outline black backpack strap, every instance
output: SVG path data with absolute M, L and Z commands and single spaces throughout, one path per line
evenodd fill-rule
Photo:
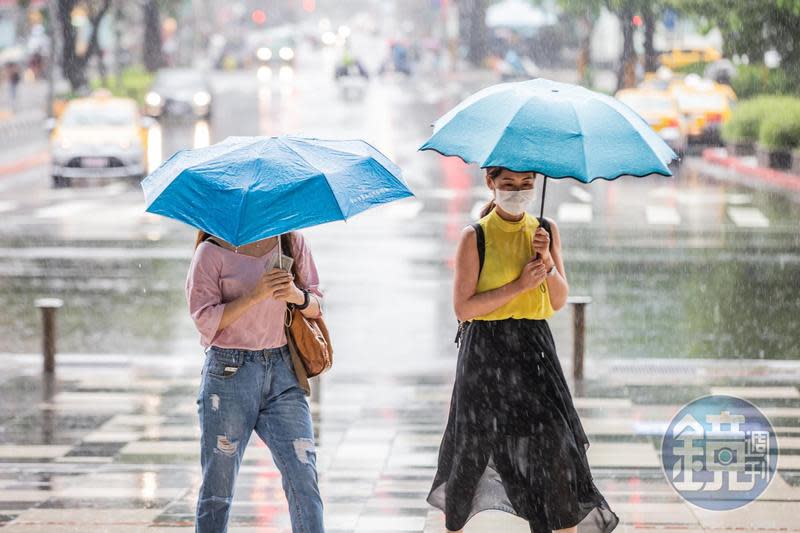
M 474 230 L 476 234 L 478 257 L 479 255 L 479 275 L 482 270 L 484 264 L 485 258 L 485 236 L 483 228 L 480 223 L 474 223 L 470 225 Z

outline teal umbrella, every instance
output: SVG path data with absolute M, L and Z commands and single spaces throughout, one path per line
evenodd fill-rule
M 668 164 L 678 156 L 650 127 L 644 119 L 626 105 L 612 97 L 575 85 L 539 78 L 527 81 L 499 84 L 484 89 L 469 97 L 436 121 L 432 135 L 419 150 L 433 150 L 447 156 L 457 156 L 469 163 L 478 163 L 481 167 L 500 166 L 519 172 L 535 171 L 545 176 L 542 194 L 542 214 L 547 178 L 572 178 L 587 183 L 597 179 L 612 180 L 624 175 L 641 177 L 653 174 L 673 176 Z

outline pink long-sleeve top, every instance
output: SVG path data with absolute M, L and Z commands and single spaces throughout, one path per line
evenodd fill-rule
M 218 347 L 257 350 L 280 347 L 287 343 L 284 327 L 286 303 L 269 298 L 252 305 L 241 317 L 219 332 L 218 329 L 226 304 L 252 290 L 263 273 L 269 260 L 278 252 L 278 246 L 274 246 L 269 252 L 259 257 L 241 254 L 205 240 L 196 248 L 186 280 L 186 294 L 190 313 L 199 332 L 202 346 L 207 347 L 213 345 Z M 322 299 L 317 270 L 312 256 L 301 234 L 294 232 L 292 251 L 303 286 Z

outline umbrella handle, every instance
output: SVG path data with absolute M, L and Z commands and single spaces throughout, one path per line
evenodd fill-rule
M 282 268 L 282 240 L 281 235 L 278 235 L 278 256 L 279 254 L 278 261 L 278 266 L 281 270 Z
M 540 209 L 540 218 L 544 217 L 543 216 L 543 211 L 545 199 L 546 186 L 547 182 L 547 176 L 543 174 L 542 173 L 543 178 L 544 178 L 542 190 L 542 199 Z

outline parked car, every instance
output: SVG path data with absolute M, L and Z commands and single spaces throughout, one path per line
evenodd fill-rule
M 157 74 L 150 90 L 145 97 L 145 111 L 147 115 L 157 118 L 168 116 L 186 116 L 210 119 L 212 107 L 212 98 L 210 86 L 204 72 L 193 69 L 171 68 L 160 70 Z
M 645 119 L 654 131 L 678 154 L 684 153 L 688 143 L 688 128 L 680 112 L 676 101 L 669 92 L 649 89 L 624 89 L 616 93 L 616 98 L 628 106 Z
M 736 100 L 736 95 L 729 86 L 700 78 L 687 76 L 684 80 L 677 81 L 670 86 L 670 92 L 676 100 L 679 109 L 687 125 L 689 143 L 711 143 L 716 144 L 721 142 L 720 132 L 722 124 L 729 119 L 732 107 Z
M 149 117 L 141 117 L 136 103 L 133 99 L 112 97 L 104 92 L 89 97 L 70 100 L 57 120 L 52 119 L 48 126 L 51 131 L 50 147 L 52 163 L 52 182 L 55 187 L 69 186 L 73 180 L 89 178 L 106 179 L 132 178 L 140 179 L 146 174 L 147 132 Z

